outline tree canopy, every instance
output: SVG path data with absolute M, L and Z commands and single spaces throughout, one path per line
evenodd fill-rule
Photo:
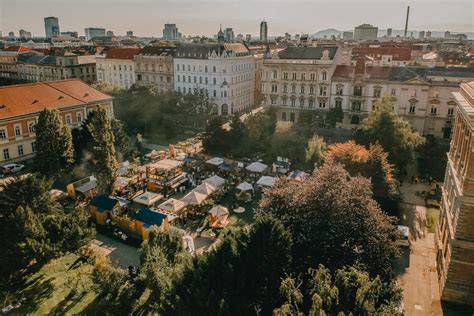
M 391 278 L 394 274 L 393 261 L 400 253 L 395 242 L 399 235 L 393 223 L 394 219 L 384 214 L 372 197 L 371 185 L 368 179 L 360 177 L 352 177 L 340 164 L 325 163 L 307 180 L 300 182 L 282 179 L 270 190 L 265 190 L 263 196 L 261 204 L 262 208 L 257 213 L 272 216 L 282 221 L 286 228 L 290 230 L 293 236 L 294 247 L 293 258 L 298 259 L 296 263 L 300 268 L 322 263 L 332 270 L 348 265 L 357 265 L 369 272 L 371 276 L 380 275 L 384 281 Z
M 394 106 L 389 97 L 383 97 L 376 102 L 374 109 L 369 114 L 367 118 L 363 120 L 357 134 L 357 139 L 358 143 L 366 145 L 379 143 L 389 155 L 388 157 L 390 162 L 395 165 L 400 175 L 405 169 L 407 164 L 413 160 L 415 149 L 424 142 L 424 138 L 416 132 L 413 132 L 409 123 L 398 116 L 393 109 Z
M 308 144 L 307 144 L 305 157 L 307 163 L 314 167 L 317 167 L 321 165 L 323 161 L 323 157 L 325 152 L 327 148 L 327 146 L 323 138 L 317 135 L 315 135 L 310 139 L 308 140 Z
M 44 110 L 40 112 L 36 126 L 36 147 L 35 166 L 37 171 L 44 175 L 52 176 L 58 174 L 74 163 L 74 155 L 71 132 L 69 128 L 64 125 L 57 110 L 44 109 Z

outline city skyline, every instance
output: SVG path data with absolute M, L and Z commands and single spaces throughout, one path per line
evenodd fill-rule
M 168 22 L 176 23 L 184 35 L 202 35 L 211 36 L 217 33 L 220 23 L 225 27 L 232 27 L 236 33 L 258 35 L 260 22 L 264 19 L 268 24 L 268 36 L 283 35 L 286 31 L 292 34 L 301 33 L 313 33 L 330 27 L 341 31 L 350 30 L 361 23 L 369 23 L 382 29 L 404 29 L 406 6 L 411 5 L 409 30 L 423 30 L 461 32 L 474 32 L 473 15 L 473 3 L 465 0 L 447 1 L 437 1 L 427 6 L 428 0 L 405 1 L 381 4 L 381 1 L 366 0 L 355 3 L 338 0 L 332 2 L 299 0 L 289 1 L 249 0 L 234 1 L 210 0 L 200 1 L 199 5 L 189 0 L 172 1 L 168 0 L 159 1 L 143 0 L 136 1 L 124 0 L 119 1 L 105 0 L 99 2 L 90 0 L 81 1 L 73 0 L 50 0 L 40 3 L 30 0 L 3 0 L 0 5 L 0 29 L 4 35 L 13 30 L 17 34 L 19 29 L 24 29 L 32 32 L 33 36 L 44 36 L 44 16 L 58 16 L 61 31 L 78 31 L 80 35 L 84 35 L 84 29 L 88 27 L 102 27 L 120 36 L 131 30 L 138 36 L 148 36 L 161 37 L 163 25 Z M 78 6 L 71 11 L 71 4 Z M 236 10 L 245 14 L 235 15 Z M 210 11 L 214 17 L 209 18 Z M 341 5 L 346 9 L 341 11 Z M 439 17 L 439 12 L 445 13 Z

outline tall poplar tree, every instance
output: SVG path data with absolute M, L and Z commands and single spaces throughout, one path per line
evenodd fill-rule
M 49 176 L 57 174 L 71 165 L 74 161 L 74 155 L 71 132 L 69 128 L 64 125 L 57 110 L 44 109 L 39 115 L 38 121 L 36 125 L 36 154 L 35 163 L 37 171 L 44 175 Z
M 109 118 L 106 110 L 100 105 L 94 112 L 86 124 L 92 136 L 92 158 L 93 172 L 97 180 L 98 193 L 107 195 L 112 193 L 118 165 L 116 157 L 116 152 L 114 142 L 115 141 L 110 119 Z

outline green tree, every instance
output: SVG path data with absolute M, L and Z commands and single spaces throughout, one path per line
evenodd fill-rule
M 324 140 L 324 138 L 316 135 L 314 135 L 308 142 L 306 150 L 306 152 L 305 159 L 306 157 L 306 162 L 312 166 L 317 167 L 321 165 L 323 161 L 323 156 L 327 148 L 327 146 Z
M 336 123 L 341 123 L 343 119 L 344 113 L 343 115 L 343 111 L 341 107 L 335 106 L 337 107 L 334 107 L 330 108 L 326 116 L 326 121 L 329 126 L 334 127 L 336 126 Z
M 300 305 L 302 305 L 304 297 L 299 288 L 300 284 L 297 284 L 296 280 L 288 276 L 281 281 L 280 292 L 281 296 L 285 298 L 285 303 L 280 307 L 274 310 L 272 314 L 279 316 L 284 316 L 303 315 L 300 311 Z
M 225 154 L 229 152 L 232 144 L 229 143 L 228 136 L 228 132 L 222 128 L 223 121 L 220 117 L 215 117 L 210 120 L 207 125 L 203 134 L 202 139 L 203 148 L 204 148 L 206 152 L 210 153 Z
M 414 152 L 416 148 L 424 142 L 424 138 L 416 132 L 413 132 L 409 123 L 398 116 L 393 109 L 393 102 L 387 97 L 383 97 L 376 102 L 374 110 L 369 113 L 368 117 L 364 119 L 358 131 L 357 136 L 358 143 L 367 145 L 379 143 L 389 155 L 389 161 L 396 166 L 400 177 L 408 164 L 414 159 Z
M 437 181 L 443 182 L 446 168 L 447 160 L 447 153 L 449 150 L 449 146 L 443 146 L 438 142 L 434 136 L 428 135 L 426 138 L 426 142 L 419 148 L 419 152 L 420 156 L 418 162 L 418 168 L 421 175 L 433 177 Z
M 265 150 L 271 160 L 275 160 L 278 156 L 288 158 L 291 162 L 293 167 L 301 167 L 305 165 L 305 152 L 306 138 L 299 134 L 294 130 L 290 124 L 284 122 L 280 122 L 277 126 L 275 133 L 272 135 L 269 148 Z
M 36 128 L 36 153 L 35 162 L 36 170 L 44 175 L 50 176 L 53 175 L 58 174 L 63 171 L 74 162 L 74 156 L 71 132 L 69 128 L 64 125 L 57 110 L 44 109 L 44 110 L 40 112 Z
M 112 192 L 118 166 L 116 155 L 115 145 L 114 144 L 115 140 L 111 124 L 108 114 L 104 107 L 100 106 L 94 110 L 90 120 L 85 124 L 92 137 L 92 163 L 95 177 L 97 178 L 97 185 L 99 193 L 107 195 Z
M 296 270 L 302 272 L 307 267 L 316 263 L 325 265 L 332 270 L 348 265 L 358 264 L 373 276 L 379 275 L 385 280 L 391 279 L 394 274 L 393 262 L 399 253 L 396 241 L 399 236 L 396 228 L 393 224 L 394 219 L 384 214 L 373 199 L 369 180 L 361 177 L 351 177 L 341 165 L 325 163 L 308 179 L 302 182 L 296 182 L 283 179 L 279 180 L 272 190 L 265 191 L 261 203 L 262 208 L 256 213 L 269 215 L 281 220 L 293 235 L 293 254 Z
M 253 152 L 265 152 L 265 149 L 268 148 L 271 138 L 275 131 L 276 126 L 276 122 L 274 118 L 274 113 L 268 112 L 259 112 L 250 116 L 246 119 L 245 124 L 247 128 L 248 134 L 248 140 L 247 146 L 249 146 L 249 150 Z
M 117 157 L 119 161 L 128 160 L 132 160 L 136 158 L 139 154 L 136 148 L 132 143 L 130 137 L 126 134 L 124 126 L 122 122 L 118 120 L 115 119 L 111 120 L 111 124 L 114 136 L 114 140 L 115 140 L 114 144 L 117 151 Z

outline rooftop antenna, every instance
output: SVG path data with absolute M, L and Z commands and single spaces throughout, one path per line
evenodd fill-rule
M 409 17 L 410 6 L 408 6 L 407 9 L 406 20 L 404 34 L 405 39 L 407 36 L 407 32 Z

